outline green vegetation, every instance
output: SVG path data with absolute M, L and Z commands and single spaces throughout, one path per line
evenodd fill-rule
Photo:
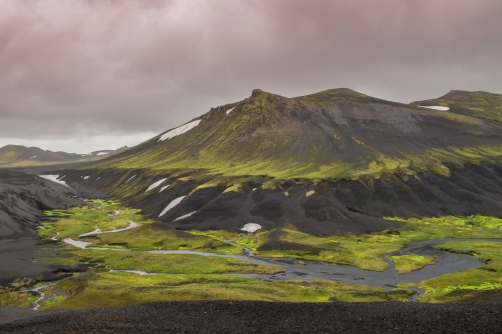
M 476 241 L 470 241 L 466 242 L 450 242 L 437 246 L 438 249 L 454 252 L 474 255 L 480 261 L 487 264 L 483 267 L 442 275 L 438 277 L 423 281 L 419 285 L 420 288 L 426 289 L 426 293 L 420 296 L 418 300 L 422 302 L 458 302 L 470 299 L 487 290 L 502 290 L 502 243 L 498 242 Z
M 460 113 L 468 116 L 500 122 L 502 122 L 502 95 L 479 91 L 475 92 L 459 91 L 452 91 L 447 94 L 437 99 L 414 102 L 411 104 L 415 106 L 421 105 L 424 106 L 442 106 L 449 107 L 452 111 Z
M 57 283 L 57 288 L 73 292 L 72 296 L 64 300 L 61 304 L 49 308 L 52 309 L 80 309 L 85 308 L 119 306 L 158 301 L 211 300 L 253 300 L 295 302 L 328 302 L 340 291 L 358 291 L 369 294 L 374 293 L 395 295 L 391 293 L 386 293 L 380 288 L 355 285 L 344 285 L 335 281 L 290 281 L 268 282 L 241 277 L 222 275 L 166 275 L 142 276 L 130 273 L 100 273 L 87 273 L 76 276 L 72 279 Z
M 39 228 L 39 234 L 43 237 L 50 238 L 54 237 L 58 239 L 71 238 L 78 238 L 79 235 L 91 232 L 98 229 L 103 232 L 129 227 L 129 220 L 141 224 L 147 224 L 152 222 L 145 219 L 139 214 L 140 210 L 121 207 L 121 202 L 100 200 L 92 200 L 87 202 L 86 206 L 72 208 L 68 210 L 59 210 L 45 211 L 46 216 L 63 216 L 56 222 L 44 222 Z
M 102 269 L 113 270 L 137 270 L 152 273 L 189 274 L 211 274 L 236 273 L 275 274 L 284 271 L 280 268 L 270 265 L 255 264 L 250 262 L 215 256 L 203 256 L 187 254 L 163 254 L 131 251 L 125 252 L 119 251 L 78 249 L 80 250 L 72 250 L 60 251 L 57 256 L 41 258 L 39 261 L 45 264 L 53 264 L 70 265 L 85 264 Z
M 386 302 L 395 301 L 404 302 L 409 301 L 412 296 L 416 294 L 416 292 L 409 290 L 397 289 L 389 292 L 350 292 L 343 292 L 336 294 L 336 298 L 341 301 L 348 302 Z
M 418 219 L 386 218 L 402 222 L 403 226 L 397 231 L 385 231 L 378 233 L 359 235 L 352 235 L 325 237 L 318 237 L 301 232 L 291 225 L 287 225 L 281 229 L 279 234 L 269 231 L 260 231 L 252 235 L 226 231 L 190 231 L 194 234 L 209 236 L 217 240 L 228 240 L 253 250 L 257 255 L 265 257 L 289 257 L 301 259 L 353 265 L 362 269 L 380 271 L 385 270 L 389 265 L 380 257 L 398 250 L 405 245 L 413 241 L 449 238 L 500 238 L 502 234 L 493 230 L 497 227 L 502 225 L 502 219 L 477 215 L 462 218 L 451 216 Z M 432 263 L 433 259 L 422 262 L 416 259 L 412 261 L 408 258 L 407 264 L 415 270 Z M 286 249 L 286 244 L 290 249 Z
M 394 263 L 396 271 L 400 274 L 404 274 L 409 273 L 413 271 L 418 270 L 428 265 L 434 265 L 437 261 L 437 256 L 423 256 L 412 254 L 408 255 L 394 256 L 387 256 L 388 260 Z
M 129 225 L 120 223 L 130 220 L 141 224 L 137 228 L 115 233 L 105 233 L 83 238 L 96 247 L 111 248 L 106 250 L 76 248 L 70 245 L 62 245 L 59 249 L 49 248 L 39 255 L 35 261 L 49 265 L 63 266 L 70 270 L 83 265 L 88 266 L 88 271 L 40 288 L 46 295 L 40 303 L 41 308 L 64 309 L 127 305 L 151 301 L 204 300 L 226 299 L 301 302 L 314 302 L 336 300 L 352 302 L 407 301 L 416 294 L 411 290 L 417 283 L 400 284 L 398 289 L 386 292 L 382 288 L 357 285 L 345 285 L 336 281 L 281 281 L 269 282 L 238 276 L 244 274 L 261 274 L 272 275 L 283 272 L 282 268 L 219 256 L 202 256 L 191 254 L 166 254 L 146 252 L 150 250 L 194 250 L 224 254 L 240 254 L 246 248 L 252 249 L 257 255 L 265 257 L 285 257 L 353 265 L 363 269 L 381 271 L 389 267 L 382 257 L 399 249 L 412 241 L 445 238 L 500 238 L 501 233 L 496 228 L 502 225 L 502 219 L 482 216 L 411 219 L 389 218 L 403 223 L 400 229 L 371 234 L 335 236 L 322 238 L 301 232 L 289 224 L 276 231 L 260 231 L 252 235 L 230 231 L 189 231 L 166 230 L 141 217 L 139 210 L 122 207 L 118 201 L 91 200 L 84 207 L 45 212 L 47 216 L 63 217 L 57 221 L 44 223 L 39 232 L 42 236 L 62 238 L 69 237 L 78 239 L 78 235 L 99 228 L 106 232 Z M 502 290 L 502 242 L 477 241 L 448 243 L 437 247 L 444 250 L 474 255 L 487 266 L 445 275 L 421 282 L 417 285 L 427 291 L 417 299 L 423 302 L 454 302 L 468 299 L 490 290 Z M 33 307 L 40 296 L 33 292 L 27 292 L 37 279 L 22 279 L 13 283 L 10 288 L 0 291 L 0 304 Z M 435 257 L 410 254 L 398 256 L 387 255 L 401 274 L 417 270 L 436 261 Z M 135 273 L 124 271 L 140 271 Z
M 218 254 L 242 254 L 242 249 L 224 242 L 203 236 L 196 235 L 177 230 L 166 230 L 156 229 L 149 225 L 145 225 L 137 228 L 121 232 L 115 233 L 100 234 L 95 237 L 87 239 L 93 243 L 90 247 L 123 248 L 133 250 L 193 250 L 205 252 L 212 252 Z

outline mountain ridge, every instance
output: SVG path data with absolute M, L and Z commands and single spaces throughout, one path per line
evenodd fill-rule
M 64 164 L 82 162 L 87 162 L 103 158 L 108 155 L 112 155 L 118 152 L 124 151 L 128 147 L 120 148 L 117 150 L 102 150 L 96 151 L 86 154 L 69 153 L 62 151 L 55 151 L 46 150 L 36 147 L 29 147 L 21 145 L 16 145 L 10 144 L 0 148 L 0 168 L 25 167 Z

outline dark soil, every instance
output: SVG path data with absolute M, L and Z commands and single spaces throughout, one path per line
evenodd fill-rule
M 502 311 L 500 302 L 463 305 L 439 305 L 412 303 L 352 303 L 329 303 L 311 304 L 220 301 L 216 302 L 202 301 L 198 302 L 155 303 L 127 307 L 78 311 L 67 311 L 43 314 L 31 319 L 20 320 L 0 325 L 0 333 L 195 333 L 390 333 L 502 333 Z
M 0 285 L 4 285 L 20 277 L 30 277 L 37 276 L 48 280 L 60 277 L 57 267 L 37 264 L 32 261 L 36 251 L 42 248 L 52 247 L 45 241 L 41 240 L 36 229 L 39 223 L 43 218 L 43 210 L 68 207 L 84 203 L 75 198 L 76 193 L 69 188 L 23 172 L 0 170 Z

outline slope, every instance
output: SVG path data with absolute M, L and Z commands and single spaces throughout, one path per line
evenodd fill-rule
M 500 163 L 502 152 L 502 126 L 496 123 L 448 111 L 416 107 L 378 99 L 347 89 L 334 89 L 306 96 L 288 98 L 257 90 L 244 100 L 218 107 L 178 128 L 168 131 L 126 151 L 91 164 L 61 173 L 70 185 L 80 190 L 86 187 L 100 190 L 143 209 L 145 214 L 161 221 L 168 227 L 187 229 L 242 229 L 246 223 L 253 223 L 266 230 L 279 229 L 290 223 L 303 232 L 319 235 L 330 235 L 338 233 L 366 233 L 393 228 L 400 225 L 381 218 L 388 216 L 414 217 L 450 214 L 462 216 L 479 213 L 496 216 L 502 215 L 502 170 Z
M 98 160 L 118 152 L 120 152 L 128 148 L 121 148 L 117 150 L 104 150 L 92 152 L 88 154 L 79 154 L 63 152 L 59 151 L 55 152 L 47 150 L 43 150 L 37 147 L 29 147 L 18 145 L 6 145 L 0 149 L 0 168 L 25 167 L 51 165 L 65 164 Z
M 453 90 L 443 96 L 436 99 L 412 102 L 410 105 L 415 106 L 441 106 L 447 108 L 453 112 L 456 113 L 479 118 L 498 122 L 502 123 L 502 95 L 480 91 L 474 92 Z

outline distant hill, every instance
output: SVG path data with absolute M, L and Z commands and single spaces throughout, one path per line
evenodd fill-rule
M 26 167 L 64 164 L 82 162 L 88 162 L 98 160 L 116 153 L 124 151 L 126 147 L 115 150 L 103 150 L 92 152 L 88 154 L 83 154 L 69 153 L 60 151 L 56 152 L 41 149 L 37 147 L 29 147 L 18 145 L 8 145 L 0 148 L 0 168 L 7 167 Z
M 496 94 L 480 91 L 473 92 L 465 91 L 453 90 L 443 96 L 436 99 L 412 102 L 410 105 L 415 106 L 438 106 L 446 108 L 452 112 L 475 117 L 497 122 L 502 123 L 502 94 Z

